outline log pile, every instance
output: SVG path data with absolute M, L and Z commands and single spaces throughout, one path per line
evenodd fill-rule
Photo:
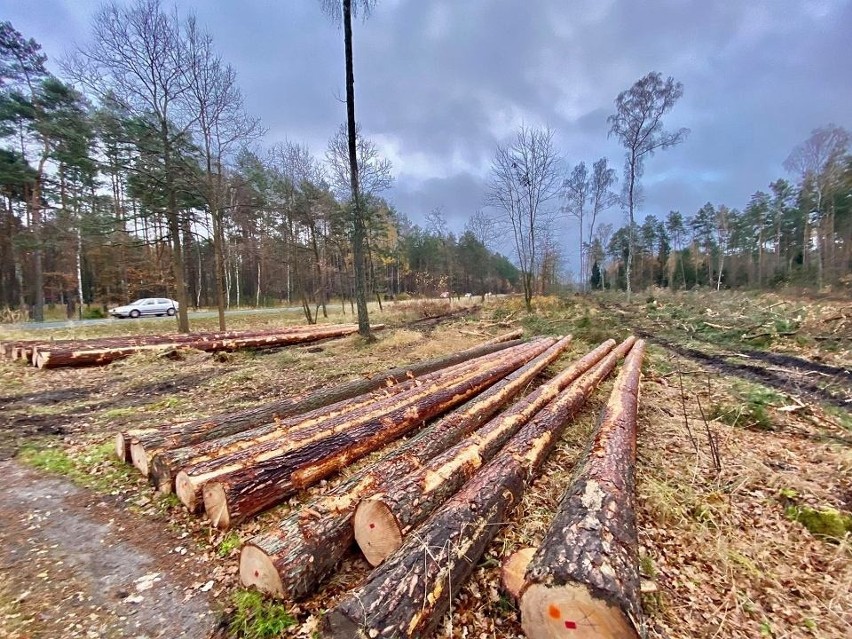
M 472 572 L 490 542 L 496 535 L 515 505 L 520 502 L 527 484 L 533 479 L 575 413 L 633 342 L 632 337 L 564 391 L 515 434 L 498 454 L 424 523 L 358 587 L 327 613 L 322 622 L 325 636 L 337 638 L 422 637 L 430 635 L 450 606 L 452 598 Z
M 297 415 L 382 388 L 392 387 L 406 380 L 520 344 L 520 332 L 512 332 L 473 348 L 403 367 L 398 367 L 370 377 L 353 380 L 332 388 L 324 388 L 309 394 L 284 399 L 235 413 L 226 413 L 184 424 L 122 432 L 116 434 L 116 455 L 123 461 L 129 460 L 133 455 L 134 463 L 144 474 L 148 475 L 148 465 L 155 454 L 159 452 L 197 444 L 244 431 L 256 426 Z
M 145 351 L 166 351 L 176 349 L 194 349 L 211 353 L 221 351 L 233 351 L 249 348 L 269 348 L 299 344 L 350 335 L 359 329 L 355 324 L 341 324 L 291 328 L 232 336 L 224 336 L 215 333 L 172 336 L 167 339 L 157 338 L 142 344 L 124 344 L 114 343 L 102 345 L 63 345 L 59 342 L 49 345 L 37 345 L 33 347 L 32 363 L 39 368 L 56 368 L 62 366 L 87 366 L 95 364 L 106 364 Z M 383 324 L 372 326 L 373 331 L 385 328 Z
M 534 381 L 569 349 L 571 338 L 539 338 L 524 343 L 511 334 L 469 350 L 238 412 L 185 423 L 116 434 L 116 455 L 132 462 L 163 491 L 173 490 L 191 512 L 204 511 L 212 526 L 228 529 L 420 428 L 416 434 L 273 524 L 242 546 L 239 569 L 241 583 L 274 596 L 297 599 L 312 595 L 356 544 L 375 568 L 358 587 L 345 594 L 321 621 L 322 637 L 430 637 L 461 588 L 576 415 L 622 359 L 626 359 L 595 434 L 540 549 L 525 549 L 506 560 L 502 571 L 509 591 L 519 600 L 528 637 L 557 637 L 570 628 L 579 637 L 636 637 L 642 610 L 639 604 L 634 507 L 636 412 L 644 343 L 632 337 L 617 345 L 610 339 L 570 363 L 535 387 Z
M 282 597 L 299 598 L 309 595 L 334 568 L 352 544 L 354 537 L 352 518 L 360 499 L 382 491 L 391 483 L 406 476 L 483 424 L 523 390 L 532 380 L 565 351 L 570 338 L 564 338 L 536 358 L 466 404 L 422 431 L 402 446 L 354 475 L 327 494 L 288 517 L 273 529 L 252 539 L 243 547 L 240 564 L 241 581 L 247 586 L 254 586 L 263 592 Z
M 178 477 L 177 493 L 190 510 L 198 510 L 203 499 L 216 505 L 207 509 L 215 525 L 225 527 L 263 510 L 415 428 L 486 390 L 552 347 L 554 338 L 540 338 L 527 343 L 512 339 L 513 332 L 472 349 L 408 367 L 396 368 L 366 380 L 357 380 L 301 397 L 289 398 L 248 411 L 156 429 L 116 434 L 116 452 L 122 460 L 129 457 L 165 491 L 172 490 L 172 477 Z M 516 392 L 565 349 L 566 341 L 551 357 L 511 388 Z M 510 396 L 502 395 L 492 409 L 498 409 Z M 201 493 L 208 483 L 211 496 Z

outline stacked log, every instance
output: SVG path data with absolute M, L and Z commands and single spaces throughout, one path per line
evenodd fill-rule
M 430 419 L 447 411 L 492 385 L 539 354 L 541 350 L 530 349 L 450 379 L 409 390 L 385 403 L 374 406 L 366 416 L 335 426 L 326 425 L 292 434 L 284 441 L 262 444 L 211 463 L 202 464 L 178 476 L 191 478 L 191 486 L 203 485 L 205 511 L 214 525 L 225 528 L 278 503 L 296 492 L 309 486 L 337 471 L 349 463 L 389 443 Z
M 465 487 L 449 500 L 412 534 L 408 536 L 402 546 L 371 574 L 369 578 L 326 614 L 322 622 L 324 636 L 337 638 L 422 637 L 431 634 L 450 605 L 453 596 L 469 576 L 514 506 L 520 502 L 527 484 L 536 474 L 565 429 L 570 418 L 582 405 L 586 398 L 615 365 L 619 352 L 614 352 L 565 391 L 524 426 L 488 464 L 481 469 Z
M 357 332 L 357 327 L 349 325 L 344 327 L 330 326 L 313 327 L 309 330 L 301 330 L 235 337 L 221 338 L 197 337 L 191 336 L 187 339 L 179 339 L 153 344 L 118 346 L 106 346 L 98 348 L 37 348 L 33 354 L 34 364 L 39 368 L 52 368 L 64 366 L 81 366 L 97 364 L 106 364 L 139 352 L 175 349 L 194 349 L 209 352 L 230 351 L 248 348 L 265 348 L 283 346 L 345 336 Z M 381 330 L 385 325 L 374 325 L 371 330 Z
M 533 639 L 563 637 L 566 627 L 576 631 L 572 636 L 608 639 L 639 638 L 641 614 L 637 535 L 635 519 L 635 474 L 636 420 L 644 342 L 639 342 L 630 354 L 616 383 L 585 457 L 557 510 L 555 517 L 538 550 L 530 561 L 521 593 L 522 625 L 527 636 Z
M 257 445 L 278 440 L 299 431 L 303 431 L 323 425 L 337 425 L 358 414 L 369 414 L 377 401 L 386 400 L 427 383 L 431 383 L 490 363 L 500 358 L 524 352 L 531 348 L 544 348 L 544 343 L 535 342 L 528 344 L 522 344 L 427 374 L 419 378 L 410 379 L 352 399 L 339 401 L 303 414 L 281 419 L 253 428 L 197 444 L 162 451 L 154 455 L 150 464 L 150 476 L 153 483 L 163 492 L 171 492 L 180 469 L 193 467 Z M 191 509 L 201 505 L 200 485 L 185 494 L 185 502 Z M 137 446 L 131 446 L 131 454 L 136 465 L 142 470 L 145 461 Z M 191 486 L 185 482 L 182 490 L 188 490 Z
M 570 336 L 558 342 L 536 358 L 461 407 L 422 431 L 410 440 L 375 463 L 360 471 L 331 491 L 285 519 L 273 530 L 252 539 L 242 549 L 240 561 L 240 575 L 243 584 L 279 597 L 300 598 L 309 595 L 324 578 L 331 574 L 354 540 L 352 521 L 354 510 L 360 499 L 385 489 L 388 485 L 412 472 L 480 426 L 524 389 L 542 371 L 560 356 L 568 346 Z
M 156 454 L 163 451 L 192 445 L 241 432 L 260 425 L 304 413 L 384 387 L 398 384 L 407 379 L 424 375 L 472 359 L 521 344 L 519 331 L 513 331 L 470 349 L 407 366 L 394 368 L 368 378 L 352 380 L 329 389 L 322 389 L 312 393 L 284 399 L 235 413 L 227 413 L 182 424 L 165 427 L 145 429 L 116 433 L 116 455 L 123 461 L 131 460 L 131 445 L 136 451 L 134 457 L 139 459 L 142 472 L 147 475 L 150 462 Z
M 357 507 L 353 521 L 355 538 L 370 565 L 376 566 L 401 545 L 404 536 L 423 521 L 469 480 L 483 464 L 488 462 L 519 429 L 569 385 L 603 358 L 616 345 L 612 339 L 602 344 L 525 398 L 481 427 L 465 439 L 434 458 L 427 464 L 402 479 L 387 486 L 383 492 L 362 501 Z

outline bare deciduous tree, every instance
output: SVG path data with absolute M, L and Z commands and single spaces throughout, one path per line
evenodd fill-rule
M 672 109 L 683 93 L 683 85 L 670 77 L 664 80 L 659 72 L 651 72 L 637 81 L 631 88 L 620 93 L 615 100 L 616 113 L 607 118 L 611 127 L 608 135 L 615 135 L 626 149 L 625 162 L 625 199 L 629 220 L 628 224 L 629 232 L 626 271 L 626 284 L 628 301 L 631 294 L 631 266 L 634 250 L 634 239 L 635 209 L 639 201 L 638 182 L 643 173 L 645 159 L 658 150 L 669 148 L 684 141 L 689 131 L 686 127 L 673 132 L 663 130 L 662 117 Z
M 511 231 L 515 250 L 522 273 L 522 284 L 527 310 L 532 311 L 531 301 L 535 290 L 537 235 L 543 227 L 546 219 L 551 212 L 550 204 L 558 196 L 560 185 L 559 157 L 553 145 L 553 132 L 548 128 L 536 128 L 521 126 L 513 142 L 506 145 L 498 145 L 492 164 L 486 199 L 486 203 L 499 211 L 504 225 Z
M 581 290 L 585 290 L 586 272 L 586 258 L 583 244 L 584 222 L 586 207 L 590 193 L 590 180 L 585 162 L 579 162 L 573 169 L 563 184 L 566 202 L 564 209 L 570 215 L 578 219 L 579 223 L 579 274 Z
M 96 14 L 93 21 L 91 42 L 65 62 L 64 67 L 72 78 L 102 99 L 109 98 L 119 103 L 128 113 L 147 121 L 157 133 L 163 180 L 163 190 L 167 197 L 166 216 L 172 251 L 172 268 L 179 305 L 178 330 L 189 333 L 183 251 L 181 243 L 181 218 L 175 181 L 178 141 L 184 138 L 197 121 L 198 115 L 186 105 L 191 89 L 190 77 L 187 71 L 190 64 L 177 12 L 165 13 L 159 0 L 138 0 L 135 4 L 126 6 L 113 2 L 104 5 Z
M 239 147 L 262 134 L 259 120 L 246 115 L 243 106 L 243 96 L 236 83 L 236 73 L 232 67 L 224 63 L 214 50 L 211 36 L 200 28 L 193 15 L 185 23 L 185 38 L 187 50 L 189 85 L 187 100 L 192 109 L 197 112 L 196 131 L 203 154 L 204 183 L 200 190 L 204 197 L 211 216 L 215 274 L 214 278 L 220 331 L 225 329 L 226 288 L 225 284 L 224 227 L 226 188 L 225 172 L 228 159 Z
M 484 247 L 492 248 L 493 243 L 496 238 L 496 231 L 494 222 L 484 210 L 480 209 L 469 218 L 465 225 L 465 231 L 471 233 Z

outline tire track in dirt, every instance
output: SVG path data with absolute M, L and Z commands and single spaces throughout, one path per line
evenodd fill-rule
M 850 410 L 850 398 L 834 394 L 814 383 L 803 379 L 790 369 L 788 377 L 757 365 L 733 363 L 723 356 L 710 354 L 703 351 L 685 346 L 638 328 L 633 328 L 636 334 L 671 351 L 700 363 L 720 372 L 732 375 L 768 386 L 788 394 L 800 394 L 809 399 L 826 403 L 846 410 Z

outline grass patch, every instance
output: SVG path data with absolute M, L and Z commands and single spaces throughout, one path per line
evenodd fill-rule
M 264 599 L 257 591 L 249 590 L 237 590 L 232 597 L 234 608 L 229 626 L 229 630 L 232 635 L 244 639 L 269 639 L 276 637 L 296 624 L 296 620 L 284 605 L 273 601 Z
M 139 409 L 126 407 L 127 408 L 118 408 L 110 409 L 102 413 L 101 418 L 108 420 L 121 419 L 132 415 Z
M 240 547 L 242 541 L 238 533 L 232 531 L 225 535 L 225 536 L 219 543 L 217 547 L 217 553 L 220 557 L 224 558 L 230 555 L 232 551 Z
M 709 410 L 708 419 L 717 419 L 729 425 L 770 431 L 775 429 L 775 422 L 771 410 L 774 406 L 783 403 L 782 398 L 779 394 L 762 386 L 750 385 L 746 388 L 740 387 L 736 392 L 737 401 L 730 403 L 713 403 Z
M 132 479 L 131 466 L 119 463 L 115 458 L 114 442 L 108 441 L 86 449 L 84 453 L 78 456 L 69 455 L 67 451 L 51 446 L 46 447 L 30 444 L 21 449 L 17 457 L 22 463 L 46 472 L 64 476 L 77 484 L 99 492 L 112 493 Z
M 785 515 L 793 521 L 799 522 L 815 536 L 836 540 L 842 540 L 848 533 L 852 533 L 852 517 L 833 508 L 817 509 L 806 506 L 789 505 L 785 509 Z

